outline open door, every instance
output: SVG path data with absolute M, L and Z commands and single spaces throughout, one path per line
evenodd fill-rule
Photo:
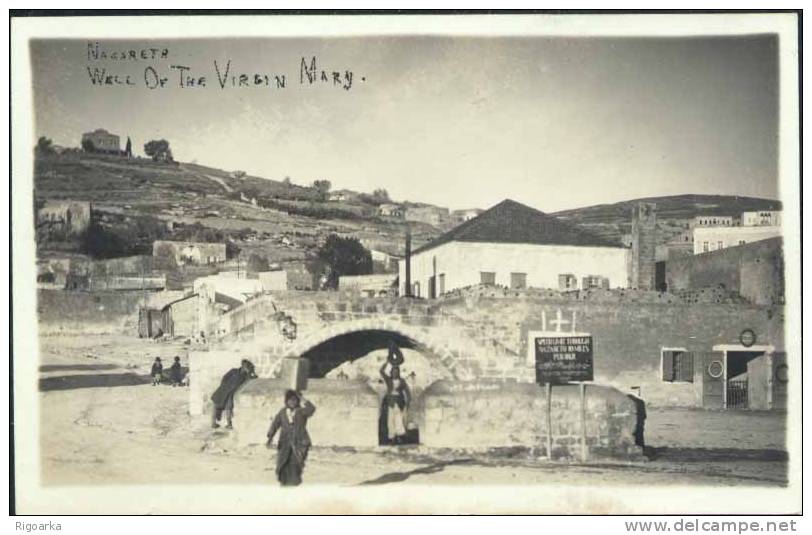
M 771 409 L 787 409 L 787 398 L 788 370 L 786 362 L 786 352 L 774 352 L 772 356 L 771 393 L 772 391 Z
M 710 409 L 720 409 L 725 408 L 725 370 L 724 353 L 720 351 L 712 351 L 695 353 L 697 361 L 701 363 L 702 371 L 701 375 L 702 379 L 702 407 Z

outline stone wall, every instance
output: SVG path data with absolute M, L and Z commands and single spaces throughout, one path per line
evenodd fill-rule
M 360 447 L 376 447 L 378 443 L 378 424 L 381 400 L 378 394 L 368 385 L 360 381 L 344 381 L 324 379 L 314 379 L 309 381 L 305 397 L 316 406 L 316 411 L 308 423 L 308 431 L 314 444 L 321 446 Z M 257 444 L 264 444 L 271 420 L 284 405 L 284 393 L 289 386 L 279 379 L 255 379 L 246 383 L 235 398 L 234 422 L 237 445 L 242 446 Z
M 772 238 L 743 245 L 672 260 L 666 262 L 666 282 L 670 291 L 723 286 L 726 290 L 737 292 L 752 303 L 766 305 L 784 303 L 783 238 Z
M 88 334 L 101 334 L 125 332 L 131 329 L 134 337 L 137 333 L 138 308 L 144 301 L 146 294 L 142 291 L 124 291 L 90 292 L 40 289 L 37 293 L 37 305 L 39 329 L 41 334 L 54 334 L 73 331 Z
M 522 448 L 541 456 L 547 456 L 546 394 L 538 385 L 520 383 L 437 381 L 418 396 L 409 411 L 408 421 L 417 425 L 421 444 L 427 447 L 460 450 L 485 450 L 507 448 Z M 642 453 L 639 432 L 645 410 L 628 396 L 612 388 L 593 385 L 586 385 L 583 410 L 578 385 L 553 386 L 551 408 L 553 459 L 574 461 L 581 460 L 583 443 L 589 460 L 609 458 L 639 459 Z M 377 447 L 381 394 L 364 382 L 316 379 L 309 382 L 305 397 L 315 405 L 317 411 L 307 424 L 314 445 L 362 448 Z M 254 379 L 246 383 L 235 396 L 233 443 L 237 447 L 263 444 L 272 419 L 283 406 L 284 392 L 288 386 L 278 379 Z M 585 439 L 582 443 L 582 413 Z
M 421 443 L 428 447 L 455 448 L 484 450 L 494 448 L 527 447 L 547 456 L 546 394 L 544 388 L 534 384 L 487 382 L 456 382 L 438 381 L 428 388 L 419 399 L 414 410 L 420 432 Z M 589 458 L 611 457 L 636 458 L 641 456 L 642 448 L 636 444 L 635 434 L 638 423 L 637 405 L 629 396 L 613 388 L 588 384 L 585 388 L 585 442 Z M 553 386 L 551 398 L 552 454 L 553 459 L 581 459 L 581 421 L 582 409 L 578 385 Z
M 612 291 L 603 298 L 573 299 L 554 292 L 549 296 L 530 292 L 511 295 L 479 293 L 432 301 L 401 299 L 365 299 L 336 292 L 282 292 L 257 299 L 224 316 L 221 320 L 229 332 L 223 342 L 237 344 L 245 354 L 266 355 L 265 360 L 306 354 L 315 359 L 312 349 L 350 333 L 375 332 L 370 341 L 385 341 L 388 333 L 446 369 L 457 380 L 489 379 L 524 382 L 534 382 L 534 362 L 528 355 L 528 331 L 554 330 L 554 322 L 560 312 L 564 331 L 588 332 L 593 336 L 595 381 L 627 391 L 638 387 L 646 402 L 654 406 L 701 406 L 698 383 L 666 383 L 662 378 L 661 353 L 663 349 L 680 349 L 690 352 L 707 352 L 721 344 L 738 344 L 740 332 L 752 328 L 760 345 L 773 345 L 778 352 L 783 350 L 783 307 L 735 303 L 687 304 L 672 301 L 670 294 L 633 291 L 624 297 Z M 281 311 L 296 323 L 296 339 L 283 338 L 272 317 Z M 316 363 L 312 369 L 325 371 Z M 218 352 L 217 344 L 208 351 Z M 224 373 L 222 364 L 216 373 Z
M 519 299 L 477 298 L 445 302 L 444 311 L 462 316 L 471 329 L 521 358 L 532 368 L 527 358 L 527 332 L 540 330 L 553 329 L 551 322 L 560 309 L 563 321 L 571 322 L 574 314 L 575 330 L 592 334 L 595 381 L 628 391 L 633 387 L 639 387 L 647 403 L 656 406 L 701 406 L 696 387 L 691 383 L 671 383 L 662 381 L 661 354 L 662 348 L 682 348 L 688 351 L 711 351 L 715 344 L 738 344 L 741 331 L 747 328 L 753 329 L 760 344 L 772 345 L 779 351 L 783 350 L 783 308 L 735 304 L 684 305 L 678 304 L 589 302 Z M 515 362 L 491 358 L 487 373 L 482 377 L 497 377 L 499 368 L 513 369 Z M 561 328 L 566 331 L 574 327 L 568 323 Z M 532 372 L 527 380 L 533 381 Z

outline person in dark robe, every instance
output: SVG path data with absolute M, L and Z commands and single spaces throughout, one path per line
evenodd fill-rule
M 152 365 L 151 369 L 152 385 L 155 386 L 160 384 L 162 380 L 163 368 L 162 363 L 160 357 L 156 357 Z
M 216 391 L 212 394 L 211 399 L 213 403 L 212 428 L 220 428 L 219 422 L 224 414 L 226 418 L 226 428 L 230 430 L 233 426 L 232 423 L 234 403 L 234 396 L 238 388 L 247 381 L 252 378 L 256 378 L 254 366 L 250 361 L 243 359 L 240 367 L 229 370 L 223 377 L 220 385 Z
M 285 405 L 274 417 L 267 435 L 266 447 L 271 448 L 275 434 L 280 431 L 277 449 L 276 470 L 277 479 L 282 486 L 296 486 L 302 483 L 302 476 L 308 452 L 311 445 L 311 440 L 306 428 L 307 420 L 315 413 L 315 406 L 298 393 L 289 389 L 285 394 Z
M 180 357 L 176 356 L 172 365 L 170 369 L 170 377 L 172 386 L 175 387 L 182 385 L 183 376 L 182 369 L 180 361 Z
M 387 360 L 380 369 L 380 374 L 386 386 L 386 392 L 382 404 L 380 424 L 384 427 L 379 436 L 382 444 L 402 444 L 407 433 L 406 424 L 406 412 L 411 400 L 411 394 L 407 383 L 400 375 L 400 368 Z M 387 365 L 392 365 L 389 374 L 385 373 Z

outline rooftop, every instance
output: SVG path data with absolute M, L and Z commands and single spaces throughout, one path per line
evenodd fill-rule
M 414 255 L 452 241 L 494 243 L 517 243 L 543 245 L 562 245 L 604 247 L 624 247 L 619 243 L 597 236 L 577 226 L 512 200 L 506 199 L 474 218 L 458 226 L 425 245 L 416 249 Z

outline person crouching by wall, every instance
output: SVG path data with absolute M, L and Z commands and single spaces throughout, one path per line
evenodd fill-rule
M 219 422 L 224 414 L 226 418 L 226 428 L 230 430 L 233 426 L 232 423 L 234 403 L 234 396 L 238 388 L 250 379 L 256 377 L 254 365 L 249 361 L 245 359 L 241 361 L 241 366 L 230 370 L 223 376 L 221 383 L 217 390 L 212 394 L 211 399 L 213 403 L 212 424 L 212 428 L 220 428 Z
M 163 368 L 162 363 L 160 357 L 156 357 L 151 369 L 152 385 L 153 386 L 159 385 L 161 383 L 163 374 Z
M 276 432 L 280 431 L 277 449 L 276 470 L 277 478 L 282 486 L 296 486 L 302 483 L 302 476 L 311 440 L 306 428 L 307 420 L 315 413 L 315 406 L 292 389 L 285 392 L 284 406 L 273 419 L 267 435 L 266 447 L 270 449 Z

